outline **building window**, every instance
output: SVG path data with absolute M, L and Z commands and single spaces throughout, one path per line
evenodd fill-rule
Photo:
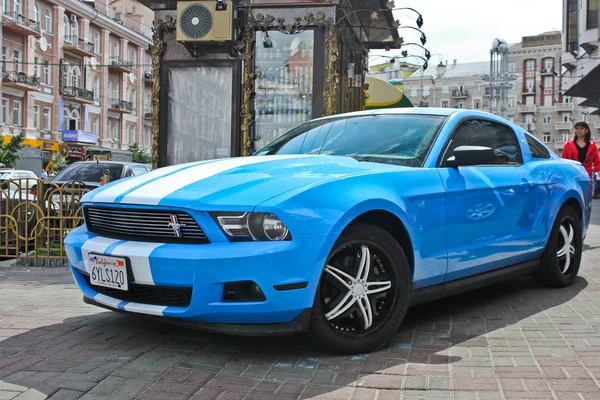
M 551 95 L 545 95 L 544 98 L 544 106 L 552 106 L 553 104 L 553 96 Z
M 21 72 L 21 55 L 20 51 L 16 50 L 14 50 L 13 57 L 13 61 L 14 65 L 13 70 L 15 73 Z
M 100 52 L 100 33 L 98 32 L 97 31 L 94 35 L 94 53 L 98 54 L 102 54 Z
M 543 87 L 549 89 L 553 87 L 553 78 L 550 76 L 545 76 L 543 82 Z
M 447 100 L 443 100 L 442 103 L 442 108 L 448 108 L 449 104 Z
M 17 16 L 17 15 L 22 16 L 22 5 L 21 0 L 14 0 L 14 6 L 15 20 Z
M 509 108 L 514 108 L 515 106 L 515 98 L 513 97 L 509 97 L 508 100 L 507 104 Z
M 74 44 L 78 43 L 78 23 L 75 19 L 71 24 L 71 28 L 70 26 L 71 32 L 71 40 Z
M 546 125 L 551 124 L 551 116 L 547 114 L 546 113 L 543 117 L 543 123 Z
M 8 16 L 10 12 L 9 11 L 8 0 L 3 0 L 3 4 L 2 9 L 3 14 Z
M 549 72 L 553 70 L 554 66 L 554 59 L 552 58 L 546 58 L 544 61 L 544 69 Z
M 569 122 L 571 118 L 570 113 L 568 112 L 563 112 L 561 115 L 562 121 L 565 122 Z
M 38 65 L 39 61 L 38 57 L 34 57 L 34 61 L 33 70 L 34 76 L 39 76 L 38 73 Z
M 567 46 L 567 51 L 578 51 L 578 6 L 579 0 L 567 0 L 567 18 L 566 22 L 567 30 L 566 34 L 567 34 L 566 42 Z
M 119 139 L 119 135 L 118 122 L 113 122 L 113 139 L 114 141 L 118 141 Z
M 448 94 L 449 92 L 449 87 L 447 85 L 443 85 L 442 89 L 442 93 L 444 94 Z
M 476 92 L 480 92 L 481 90 L 481 83 L 479 82 L 475 82 L 474 85 L 474 89 Z
M 135 143 L 136 141 L 136 130 L 135 126 L 131 126 L 130 141 L 130 143 Z
M 8 111 L 9 103 L 7 99 L 2 99 L 2 124 L 7 124 L 8 120 Z
M 461 109 L 464 108 L 464 103 L 462 102 L 460 102 L 457 104 L 457 108 Z
M 588 120 L 588 113 L 586 112 L 582 112 L 581 115 L 581 121 L 587 122 Z
M 136 101 L 136 90 L 132 90 L 131 98 L 131 102 L 133 105 L 135 109 Z
M 425 85 L 423 88 L 423 96 L 429 96 L 430 92 L 430 89 L 428 85 Z
M 94 80 L 94 98 L 96 99 L 100 99 L 101 96 L 99 95 L 101 94 L 100 87 L 100 81 L 98 77 L 95 77 Z
M 77 88 L 81 87 L 79 86 L 80 78 L 80 71 L 79 67 L 75 66 L 70 70 L 72 71 L 71 80 L 72 86 Z
M 92 130 L 93 132 L 98 133 L 99 133 L 99 119 L 98 117 L 94 117 L 93 119 Z
M 35 129 L 39 129 L 39 107 L 38 105 L 34 105 L 33 108 L 33 125 Z
M 75 110 L 72 110 L 70 120 L 70 130 L 78 130 L 80 125 L 80 115 L 78 110 L 77 109 L 73 109 Z
M 38 4 L 35 4 L 34 7 L 34 20 L 37 26 L 39 27 L 40 23 L 40 10 Z
M 588 0 L 587 3 L 587 27 L 586 25 L 587 30 L 598 28 L 598 0 Z
M 45 31 L 48 33 L 52 33 L 52 17 L 50 9 L 46 9 L 45 12 Z
M 549 143 L 551 141 L 551 137 L 550 133 L 543 133 L 543 138 L 542 138 L 544 143 Z
M 529 59 L 531 60 L 526 60 L 526 71 L 535 71 L 535 60 Z
M 516 70 L 516 62 L 513 61 L 508 63 L 508 72 L 515 72 Z
M 479 99 L 475 99 L 473 105 L 474 105 L 474 109 L 481 109 L 481 100 Z
M 47 131 L 51 130 L 50 129 L 50 121 L 51 109 L 47 107 L 44 107 L 43 125 L 43 129 Z
M 8 53 L 8 49 L 6 46 L 2 46 L 2 55 L 1 53 L 2 61 L 2 72 L 5 73 L 7 72 L 7 67 Z
M 532 89 L 534 88 L 534 84 L 535 82 L 534 78 L 527 78 L 526 81 L 526 88 L 528 89 Z M 529 92 L 531 92 L 530 90 Z
M 65 41 L 73 43 L 72 39 L 73 38 L 69 37 L 70 33 L 70 28 L 69 21 L 67 16 L 66 14 L 63 18 L 63 34 L 65 38 Z
M 48 61 L 44 61 L 44 82 L 46 85 L 50 85 L 51 78 L 51 74 L 49 62 Z
M 19 101 L 14 100 L 13 103 L 12 124 L 12 125 L 17 126 L 21 126 L 21 102 Z
M 411 96 L 417 96 L 417 89 L 413 87 L 412 89 L 411 87 Z

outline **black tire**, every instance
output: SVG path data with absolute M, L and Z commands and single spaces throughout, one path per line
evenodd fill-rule
M 540 267 L 534 272 L 533 277 L 536 282 L 543 286 L 560 287 L 564 287 L 572 285 L 577 277 L 580 266 L 582 251 L 582 230 L 581 221 L 579 217 L 572 207 L 565 205 L 560 210 L 555 220 L 542 258 Z M 560 255 L 562 249 L 569 254 Z M 573 247 L 566 245 L 569 240 Z
M 316 293 L 310 325 L 310 335 L 320 346 L 330 351 L 346 354 L 356 354 L 369 352 L 385 344 L 393 337 L 403 320 L 410 302 L 412 276 L 409 263 L 403 249 L 387 231 L 375 225 L 363 223 L 349 226 L 336 241 L 324 267 Z M 343 276 L 340 271 L 347 273 L 349 277 L 356 280 L 351 284 L 341 282 L 336 276 Z M 355 301 L 346 311 L 342 311 L 345 307 L 339 307 L 349 295 L 349 302 Z M 369 260 L 361 270 L 361 259 Z

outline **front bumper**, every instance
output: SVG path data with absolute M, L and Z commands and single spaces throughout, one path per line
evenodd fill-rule
M 325 259 L 320 253 L 325 239 L 324 235 L 294 237 L 292 241 L 280 242 L 216 243 L 196 245 L 188 244 L 166 244 L 118 240 L 95 236 L 83 226 L 70 232 L 65 241 L 66 252 L 75 281 L 83 293 L 86 302 L 114 310 L 160 317 L 164 320 L 172 320 L 182 324 L 220 332 L 227 331 L 235 333 L 284 333 L 306 330 L 307 310 L 311 310 L 317 286 Z M 123 299 L 116 290 L 106 295 L 106 291 L 89 283 L 89 264 L 87 260 L 90 253 L 129 258 L 134 283 L 145 288 L 170 289 L 192 289 L 188 306 L 171 306 L 149 301 L 147 296 L 137 301 L 131 298 Z M 265 301 L 247 301 L 223 302 L 223 293 L 226 283 L 252 280 L 260 288 L 265 297 Z M 285 324 L 276 329 L 272 324 Z

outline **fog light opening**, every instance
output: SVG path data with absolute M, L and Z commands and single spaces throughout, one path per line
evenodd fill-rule
M 265 295 L 255 282 L 251 281 L 239 281 L 237 282 L 233 282 L 225 283 L 224 286 L 222 300 L 224 302 L 259 302 L 266 301 Z

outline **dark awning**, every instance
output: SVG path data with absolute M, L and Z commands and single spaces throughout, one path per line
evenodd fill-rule
M 598 65 L 587 74 L 574 85 L 566 91 L 564 95 L 573 97 L 577 97 L 582 98 L 591 99 L 592 102 L 597 103 L 600 101 L 600 65 Z
M 354 15 L 348 17 L 349 24 L 355 28 L 361 30 L 360 41 L 367 49 L 376 49 L 399 48 L 400 46 L 398 30 L 393 26 L 394 18 L 392 11 L 387 9 L 386 4 L 388 0 L 349 0 L 352 9 L 344 8 L 342 14 L 349 14 L 354 12 Z M 376 10 L 377 14 L 373 14 Z

